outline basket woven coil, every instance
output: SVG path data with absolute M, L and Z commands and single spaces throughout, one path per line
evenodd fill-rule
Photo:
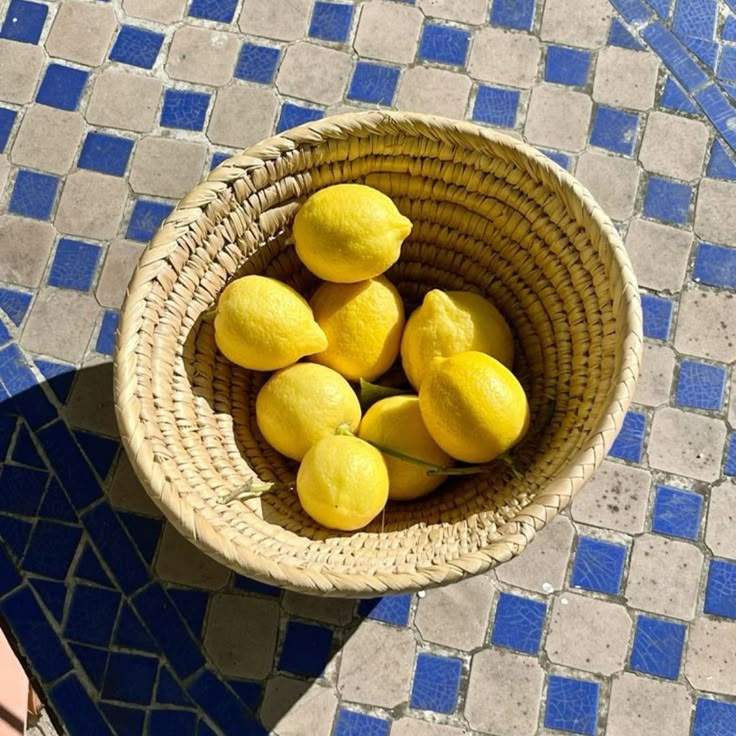
M 403 592 L 450 583 L 484 571 L 519 554 L 547 522 L 566 506 L 602 461 L 621 426 L 638 377 L 642 343 L 642 320 L 637 284 L 617 230 L 584 186 L 539 152 L 507 136 L 466 123 L 416 114 L 370 112 L 326 118 L 271 138 L 222 163 L 172 210 L 145 250 L 130 283 L 121 317 L 115 355 L 115 404 L 124 446 L 143 485 L 172 524 L 206 554 L 244 575 L 291 590 L 331 596 L 356 597 Z M 220 499 L 257 476 L 263 481 L 293 481 L 297 466 L 266 445 L 255 423 L 255 396 L 268 376 L 231 365 L 215 348 L 213 326 L 200 318 L 231 279 L 253 272 L 281 278 L 309 298 L 318 283 L 296 257 L 290 233 L 294 215 L 303 199 L 322 187 L 343 182 L 362 182 L 385 192 L 414 224 L 399 261 L 387 274 L 403 296 L 408 314 L 431 288 L 473 290 L 489 298 L 510 322 L 517 342 L 515 371 L 527 391 L 533 420 L 529 436 L 512 452 L 518 473 L 502 462 L 494 473 L 451 479 L 434 494 L 415 502 L 388 505 L 384 515 L 362 531 L 345 535 L 319 527 L 304 514 L 294 491 L 280 491 L 224 505 Z

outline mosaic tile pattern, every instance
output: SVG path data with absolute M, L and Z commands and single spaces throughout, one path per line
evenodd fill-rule
M 711 0 L 288 0 L 60 0 L 0 0 L 0 613 L 57 720 L 71 734 L 277 734 L 281 736 L 529 736 L 539 733 L 736 736 L 736 398 L 736 156 L 736 3 Z M 643 291 L 645 359 L 639 390 L 610 456 L 589 486 L 520 558 L 476 579 L 424 594 L 360 601 L 333 601 L 294 595 L 231 573 L 197 552 L 168 527 L 139 485 L 119 446 L 111 402 L 110 359 L 125 285 L 145 244 L 182 194 L 234 152 L 270 134 L 338 112 L 378 107 L 434 112 L 497 127 L 534 145 L 590 188 L 622 232 Z

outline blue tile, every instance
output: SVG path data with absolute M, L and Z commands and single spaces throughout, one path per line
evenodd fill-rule
M 662 620 L 643 615 L 637 618 L 635 634 L 630 660 L 630 667 L 636 671 L 668 679 L 675 680 L 679 677 L 686 628 L 684 624 Z
M 357 712 L 344 709 L 339 709 L 334 732 L 334 736 L 389 736 L 391 725 L 389 721 Z
M 726 702 L 698 697 L 696 704 L 692 736 L 736 736 L 736 703 Z
M 199 643 L 193 639 L 180 615 L 168 595 L 158 583 L 154 583 L 137 595 L 133 600 L 133 606 L 163 651 L 173 669 L 179 677 L 186 678 L 200 668 L 204 662 Z
M 453 713 L 456 707 L 463 662 L 457 658 L 441 656 L 427 653 L 420 653 L 417 657 L 413 683 L 409 705 L 413 708 L 449 714 Z
M 4 461 L 8 452 L 12 440 L 15 433 L 18 421 L 16 416 L 8 414 L 8 415 L 0 413 L 0 463 Z M 2 472 L 0 467 L 0 473 Z
M 0 319 L 0 345 L 4 345 L 11 340 L 11 335 L 7 327 L 4 322 Z M 3 396 L 0 390 L 0 403 L 2 400 Z
M 618 18 L 613 18 L 610 26 L 608 38 L 608 45 L 611 45 L 636 50 L 644 50 L 643 44 L 631 33 L 628 30 Z
M 113 586 L 107 574 L 104 570 L 98 558 L 90 546 L 86 544 L 81 555 L 74 572 L 75 577 L 107 587 L 112 588 Z
M 726 142 L 732 147 L 736 148 L 736 129 L 732 128 L 733 112 L 733 106 L 727 95 L 716 84 L 710 84 L 694 93 L 695 98 L 698 103 L 705 111 L 707 116 Z
M 58 177 L 32 171 L 21 169 L 18 173 L 8 208 L 11 213 L 40 220 L 49 220 L 52 211 L 59 183 Z
M 0 154 L 4 151 L 17 115 L 16 111 L 6 108 L 0 107 Z
M 624 545 L 596 539 L 589 537 L 581 536 L 578 543 L 571 576 L 571 586 L 593 591 L 617 596 L 620 592 L 627 551 Z
M 71 675 L 52 687 L 49 693 L 51 701 L 58 715 L 70 733 L 89 734 L 95 734 L 95 736 L 115 736 L 75 675 Z
M 164 94 L 164 101 L 161 116 L 161 126 L 189 130 L 201 131 L 204 127 L 205 119 L 211 96 L 206 93 L 172 89 L 167 89 Z
M 151 701 L 159 661 L 155 658 L 141 655 L 111 652 L 102 692 L 104 698 L 130 703 L 147 704 Z
M 237 4 L 237 0 L 192 0 L 188 13 L 189 16 L 220 22 L 227 23 L 232 22 Z
M 643 316 L 643 323 L 644 335 L 649 338 L 665 340 L 669 338 L 673 308 L 673 304 L 670 299 L 650 294 L 642 294 L 641 297 Z
M 426 22 L 423 28 L 418 51 L 418 58 L 422 60 L 442 63 L 459 66 L 465 66 L 470 40 L 470 35 L 468 31 L 438 23 Z
M 530 654 L 538 654 L 547 608 L 547 604 L 507 593 L 501 593 L 497 604 L 491 637 L 491 641 L 494 645 L 506 647 L 518 651 Z
M 105 355 L 112 356 L 115 344 L 115 338 L 120 316 L 119 311 L 107 309 L 104 313 L 102 322 L 95 347 L 96 352 Z
M 614 152 L 626 155 L 632 155 L 636 144 L 639 121 L 639 115 L 603 106 L 597 106 L 594 116 L 590 139 L 591 144 Z
M 671 73 L 687 92 L 693 90 L 708 82 L 708 77 L 700 67 L 697 62 L 692 59 L 688 51 L 676 37 L 659 22 L 648 24 L 640 33 L 651 48 L 663 61 Z M 620 0 L 615 0 L 614 5 L 618 7 Z
M 676 0 L 673 24 L 673 29 L 678 36 L 686 35 L 706 39 L 714 39 L 718 11 L 717 0 Z
M 360 61 L 356 65 L 347 95 L 351 99 L 384 105 L 392 105 L 399 76 L 399 68 L 377 63 Z
M 315 4 L 309 30 L 309 36 L 325 40 L 337 42 L 344 42 L 348 40 L 353 14 L 353 5 L 344 3 L 323 2 L 318 0 Z
M 736 476 L 736 432 L 733 432 L 730 436 L 724 468 L 724 474 L 732 476 Z
M 146 630 L 137 615 L 126 602 L 121 611 L 119 620 L 114 634 L 113 643 L 118 646 L 156 654 L 160 654 L 160 649 Z
M 204 620 L 208 603 L 209 597 L 206 592 L 201 590 L 169 588 L 168 593 L 176 608 L 187 625 L 196 638 L 201 637 Z
M 700 521 L 703 505 L 703 497 L 699 494 L 665 486 L 658 485 L 652 515 L 652 530 L 664 534 L 693 540 L 697 539 L 700 525 Z
M 4 595 L 10 591 L 18 587 L 21 583 L 21 579 L 17 571 L 16 563 L 10 558 L 0 544 L 0 596 Z
M 704 613 L 711 614 L 736 620 L 736 562 L 722 559 L 713 559 L 710 563 L 705 598 Z
M 221 164 L 226 160 L 234 154 L 222 152 L 215 152 L 212 157 L 210 169 L 214 169 Z
M 31 517 L 36 515 L 45 490 L 48 479 L 48 473 L 42 470 L 10 465 L 0 466 L 0 485 L 2 492 L 0 499 L 2 505 L 0 509 L 5 512 L 24 515 Z
M 736 41 L 736 16 L 732 15 L 727 16 L 721 31 L 721 39 L 725 41 Z
M 245 42 L 241 49 L 234 73 L 235 78 L 265 84 L 272 84 L 281 54 L 280 50 L 273 47 L 255 44 L 250 42 Z
M 324 627 L 306 624 L 295 621 L 290 621 L 287 626 L 282 652 L 279 661 L 279 668 L 284 671 L 304 676 L 317 677 L 321 675 L 329 660 L 333 636 L 333 630 Z
M 74 589 L 64 631 L 64 637 L 81 643 L 106 648 L 110 642 L 114 625 L 117 618 L 121 597 L 117 591 L 110 590 L 103 588 L 77 584 Z
M 715 70 L 717 60 L 720 49 L 720 45 L 716 42 L 687 36 L 683 36 L 681 39 L 688 49 L 701 61 L 712 70 Z
M 651 15 L 649 10 L 641 0 L 612 0 L 612 4 L 627 21 L 634 24 L 643 23 L 650 19 Z
M 150 713 L 148 733 L 152 736 L 172 736 L 173 733 L 177 736 L 195 736 L 197 723 L 197 715 L 191 711 L 173 710 L 154 710 Z
M 259 682 L 238 681 L 230 680 L 229 685 L 235 692 L 243 703 L 254 712 L 258 710 L 263 698 L 263 684 Z
M 1 404 L 7 413 L 10 407 L 18 414 L 22 415 L 28 425 L 34 430 L 52 420 L 58 413 L 36 381 L 36 377 L 30 369 L 23 354 L 16 344 L 12 343 L 0 349 L 0 385 L 5 391 L 6 397 Z
M 538 149 L 546 156 L 563 168 L 569 171 L 571 164 L 571 155 L 558 151 L 546 149 Z
M 78 166 L 84 168 L 107 174 L 118 176 L 124 175 L 135 142 L 127 138 L 96 132 L 89 132 L 86 137 L 79 159 Z
M 103 714 L 107 719 L 113 728 L 117 736 L 139 736 L 144 733 L 144 728 L 145 710 L 138 708 L 130 708 L 101 702 L 100 707 Z
M 107 650 L 74 643 L 68 644 L 74 655 L 79 661 L 83 669 L 97 690 L 101 689 L 108 660 L 108 654 Z
M 324 117 L 324 111 L 319 109 L 298 105 L 293 103 L 285 102 L 282 105 L 276 129 L 276 133 L 280 133 L 291 128 L 310 122 L 318 120 Z
M 32 528 L 32 524 L 28 522 L 11 515 L 0 514 L 0 542 L 3 542 L 7 548 L 17 561 L 21 560 L 25 553 Z
M 29 582 L 39 598 L 43 605 L 47 608 L 58 623 L 62 622 L 67 594 L 67 587 L 65 582 L 58 582 L 29 577 Z
M 647 419 L 645 415 L 630 410 L 626 415 L 620 432 L 609 451 L 609 455 L 632 462 L 637 463 L 641 462 L 644 438 L 646 431 Z
M 161 533 L 162 527 L 162 521 L 133 513 L 120 511 L 116 513 L 128 532 L 141 555 L 148 564 L 152 564 L 155 553 Z
M 64 404 L 68 397 L 76 372 L 75 366 L 43 359 L 36 359 L 34 362 L 37 368 L 46 379 L 48 384 L 60 402 Z
M 75 524 L 79 521 L 76 513 L 56 478 L 52 478 L 38 513 L 42 517 L 50 520 L 66 522 Z
M 697 250 L 692 277 L 697 281 L 710 285 L 723 288 L 736 289 L 736 248 L 704 243 L 700 243 Z
M 281 589 L 277 587 L 265 584 L 247 577 L 236 574 L 234 578 L 234 583 L 235 587 L 241 589 L 273 597 L 279 597 L 281 593 Z
M 686 359 L 681 362 L 675 401 L 676 405 L 707 410 L 720 410 L 723 405 L 727 375 L 724 367 L 710 365 Z
M 182 688 L 176 680 L 171 672 L 163 665 L 160 670 L 156 693 L 156 700 L 158 703 L 175 705 L 191 705 L 191 702 L 184 692 Z
M 102 479 L 106 478 L 116 457 L 120 446 L 117 440 L 80 430 L 75 430 L 73 434 L 91 465 Z
M 150 240 L 163 221 L 173 209 L 172 205 L 161 202 L 139 199 L 135 203 L 126 234 L 126 238 L 141 242 L 146 242 Z
M 665 19 L 665 20 L 669 18 L 672 8 L 672 4 L 673 0 L 647 0 L 648 5 L 654 9 L 658 13 L 661 18 Z
M 127 25 L 122 25 L 109 55 L 110 60 L 150 70 L 154 65 L 164 39 L 164 35 L 145 29 Z
M 643 208 L 644 215 L 664 222 L 681 225 L 687 222 L 689 209 L 693 194 L 693 189 L 689 184 L 664 179 L 650 175 L 647 185 Z
M 48 284 L 56 287 L 74 289 L 81 291 L 89 291 L 93 284 L 102 253 L 101 246 L 94 244 L 71 239 L 61 238 L 58 243 L 48 279 Z
M 534 22 L 535 6 L 535 0 L 493 0 L 490 19 L 492 24 L 499 26 L 521 30 L 531 30 Z
M 544 725 L 548 728 L 568 731 L 574 733 L 592 736 L 596 733 L 597 725 L 599 694 L 600 686 L 595 682 L 579 680 L 560 676 L 550 675 L 548 682 L 547 703 L 545 712 Z
M 27 312 L 29 306 L 32 299 L 32 295 L 25 292 L 10 288 L 0 287 L 0 307 L 16 326 L 20 326 Z
M 2 26 L 0 30 L 0 38 L 32 44 L 38 44 L 48 12 L 48 7 L 44 4 L 22 0 L 11 0 Z
M 27 587 L 23 587 L 8 595 L 0 604 L 0 612 L 9 625 L 16 640 L 22 643 L 23 650 L 33 669 L 42 681 L 52 681 L 60 677 L 71 669 L 72 665 L 55 632 L 48 621 L 31 589 Z
M 89 72 L 55 63 L 51 63 L 47 68 L 35 100 L 42 104 L 70 111 L 76 110 L 89 76 Z
M 577 49 L 559 46 L 548 46 L 545 68 L 545 81 L 573 86 L 584 86 L 587 81 L 591 58 L 591 52 Z
M 81 537 L 81 532 L 79 528 L 41 519 L 34 528 L 26 555 L 23 562 L 23 568 L 28 571 L 37 573 L 53 579 L 64 580 L 72 562 Z
M 499 126 L 512 128 L 516 125 L 517 112 L 521 91 L 481 85 L 478 91 L 472 115 L 474 121 L 486 123 Z
M 247 734 L 257 736 L 261 734 L 267 734 L 265 730 L 259 729 L 250 712 L 227 686 L 216 676 L 208 670 L 202 670 L 187 687 L 187 691 L 196 702 L 226 735 Z
M 660 106 L 664 108 L 695 114 L 700 113 L 699 108 L 695 106 L 679 85 L 670 77 L 668 77 L 664 87 L 660 102 Z
M 398 595 L 388 596 L 381 598 L 361 600 L 358 605 L 358 614 L 369 619 L 381 621 L 398 626 L 406 626 L 409 619 L 412 597 L 409 593 L 402 595 Z
M 722 142 L 716 137 L 713 141 L 710 154 L 707 170 L 707 176 L 732 180 L 736 180 L 736 165 L 725 149 Z

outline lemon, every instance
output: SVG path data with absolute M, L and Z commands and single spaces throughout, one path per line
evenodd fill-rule
M 419 390 L 419 401 L 422 417 L 429 432 L 438 445 L 454 458 L 471 463 L 482 463 L 490 461 L 510 448 L 522 439 L 529 426 L 529 409 L 525 392 L 513 373 L 497 360 L 482 352 L 468 351 L 445 358 L 434 358 Z
M 447 357 L 464 351 L 477 351 L 489 354 L 511 369 L 513 363 L 514 350 L 512 333 L 504 318 L 495 306 L 478 294 L 460 291 L 444 291 L 436 289 L 427 293 L 421 306 L 412 313 L 407 321 L 401 345 L 402 366 L 411 384 L 418 389 L 433 357 Z
M 361 409 L 357 396 L 346 380 L 332 369 L 313 363 L 297 363 L 274 374 L 261 388 L 256 399 L 256 417 L 258 426 L 266 441 L 277 451 L 290 458 L 301 460 L 308 449 L 322 438 L 334 434 L 338 426 L 345 425 L 351 432 L 357 429 L 361 419 Z
M 316 522 L 331 529 L 351 531 L 364 527 L 382 511 L 388 498 L 389 478 L 382 454 L 366 442 L 351 435 L 332 435 L 321 440 L 307 451 L 298 470 L 296 488 L 300 502 L 305 512 Z
M 327 336 L 328 344 L 325 350 L 312 356 L 312 360 L 328 366 L 336 370 L 349 380 L 355 381 L 361 378 L 370 381 L 384 373 L 397 358 L 404 324 L 404 312 L 402 300 L 394 286 L 385 277 L 381 276 L 354 284 L 323 283 L 314 294 L 311 303 L 316 321 Z
M 308 198 L 295 217 L 293 231 L 297 255 L 311 272 L 323 280 L 342 283 L 352 283 L 372 278 L 384 272 L 399 259 L 401 244 L 411 231 L 412 223 L 400 213 L 390 198 L 373 188 L 358 184 L 338 184 L 322 189 Z
M 427 430 L 422 419 L 417 395 L 390 397 L 377 402 L 368 409 L 360 424 L 359 437 L 368 441 L 438 466 L 451 465 L 452 459 L 435 442 Z M 428 475 L 426 468 L 384 453 L 384 457 L 389 475 L 389 498 L 393 500 L 411 500 L 425 495 L 439 486 L 445 478 L 440 475 Z
M 315 321 L 309 303 L 292 288 L 278 280 L 257 275 L 248 275 L 232 282 L 223 291 L 218 302 L 214 324 L 216 344 L 221 352 L 231 361 L 247 369 L 270 371 L 286 367 L 303 357 L 324 350 L 327 346 L 327 338 Z

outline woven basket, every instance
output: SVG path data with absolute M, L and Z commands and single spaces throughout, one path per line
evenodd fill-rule
M 137 473 L 156 504 L 183 535 L 211 557 L 251 578 L 297 591 L 348 598 L 402 592 L 458 581 L 516 556 L 585 483 L 606 454 L 621 425 L 637 379 L 642 345 L 642 321 L 636 280 L 616 229 L 585 188 L 541 153 L 506 136 L 462 122 L 411 114 L 371 112 L 328 118 L 276 136 L 224 162 L 178 204 L 148 245 L 131 281 L 122 314 L 115 358 L 115 401 L 123 442 Z M 254 419 L 255 396 L 267 376 L 233 366 L 216 350 L 212 326 L 199 318 L 233 277 L 256 272 L 282 279 L 309 297 L 318 283 L 295 256 L 289 228 L 300 202 L 317 189 L 340 182 L 363 182 L 387 193 L 415 226 L 398 262 L 388 273 L 411 311 L 431 288 L 474 290 L 489 297 L 511 324 L 517 340 L 516 372 L 528 392 L 533 420 L 531 433 L 513 453 L 521 478 L 501 462 L 496 473 L 450 480 L 435 494 L 416 502 L 388 505 L 384 516 L 359 533 L 335 533 L 314 524 L 302 511 L 295 493 L 285 491 L 223 505 L 218 499 L 257 475 L 264 481 L 294 479 L 296 466 L 265 444 Z

